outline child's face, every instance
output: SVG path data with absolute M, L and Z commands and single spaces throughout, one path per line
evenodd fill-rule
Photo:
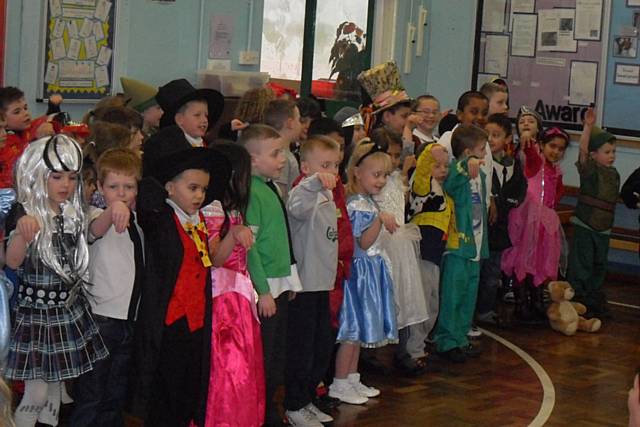
M 562 160 L 567 147 L 567 141 L 563 138 L 559 137 L 555 137 L 549 141 L 545 144 L 542 144 L 542 153 L 544 157 L 548 162 L 552 163 L 556 163 Z
M 387 154 L 391 157 L 392 169 L 395 170 L 400 168 L 401 160 L 402 146 L 398 144 L 390 144 L 387 149 Z
M 419 113 L 422 118 L 422 120 L 418 126 L 419 129 L 426 133 L 432 133 L 435 127 L 438 123 L 440 118 L 440 108 L 439 104 L 436 100 L 430 99 L 424 99 L 419 102 L 415 112 Z
M 489 110 L 489 103 L 485 100 L 481 98 L 471 98 L 468 104 L 464 107 L 463 111 L 456 113 L 461 124 L 470 124 L 482 127 L 485 125 Z
M 355 168 L 355 177 L 362 192 L 371 195 L 376 195 L 380 193 L 387 181 L 388 172 L 384 161 L 379 158 L 369 156 L 363 160 L 361 164 Z
M 136 153 L 140 153 L 141 151 L 142 143 L 144 139 L 144 136 L 139 128 L 132 128 L 131 132 L 130 141 L 128 147 L 131 150 Z
M 175 114 L 175 119 L 176 123 L 185 133 L 194 138 L 201 138 L 206 134 L 208 126 L 208 106 L 206 102 L 197 100 L 188 102 L 184 111 Z
M 603 166 L 611 167 L 615 161 L 616 151 L 616 147 L 615 143 L 607 142 L 595 151 L 590 153 L 591 158 L 599 164 Z
M 98 182 L 98 187 L 100 191 L 104 196 L 107 206 L 111 206 L 114 202 L 118 201 L 122 202 L 131 209 L 133 209 L 138 190 L 137 180 L 135 176 L 116 172 L 108 172 L 103 182 Z
M 503 92 L 496 92 L 490 97 L 489 108 L 489 115 L 494 114 L 506 114 L 508 111 L 508 97 L 507 93 Z
M 449 162 L 448 153 L 443 149 L 434 150 L 433 148 L 431 153 L 435 161 L 434 165 L 433 163 L 431 174 L 434 179 L 440 183 L 444 182 L 448 174 L 449 168 Z
M 388 111 L 383 111 L 383 123 L 388 127 L 397 133 L 402 134 L 406 121 L 411 112 L 410 106 L 399 106 L 394 112 Z
M 495 123 L 487 123 L 485 127 L 485 131 L 487 132 L 489 137 L 488 141 L 491 152 L 494 155 L 503 154 L 505 147 L 511 140 L 511 135 L 507 136 L 506 132 L 502 127 Z
M 285 164 L 286 158 L 283 149 L 283 138 L 273 138 L 260 141 L 257 145 L 250 150 L 252 165 L 252 170 L 254 174 L 267 178 L 274 179 L 278 178 L 281 174 Z
M 287 118 L 286 126 L 289 131 L 288 135 L 292 135 L 292 140 L 287 142 L 287 144 L 296 140 L 299 140 L 303 135 L 306 139 L 306 134 L 308 130 L 308 126 L 304 129 L 299 110 L 297 106 L 294 108 L 293 117 Z
M 5 118 L 0 113 L 0 149 L 3 148 L 6 141 L 6 135 L 7 137 L 6 129 L 7 123 Z
M 301 170 L 306 176 L 310 176 L 316 173 L 329 173 L 337 176 L 339 169 L 340 161 L 340 152 L 337 150 L 328 149 L 319 147 L 312 150 L 304 161 L 301 161 Z
M 13 131 L 23 131 L 29 128 L 31 124 L 31 117 L 26 100 L 22 98 L 20 99 L 9 103 L 6 108 L 5 115 L 6 121 L 7 123 L 6 128 Z
M 150 127 L 159 127 L 160 120 L 163 114 L 162 108 L 158 105 L 154 105 L 146 109 L 143 113 L 143 120 L 146 125 Z
M 353 134 L 351 142 L 355 144 L 361 140 L 366 137 L 366 133 L 364 127 L 360 125 L 355 125 Z
M 534 116 L 530 115 L 525 115 L 520 117 L 517 124 L 518 128 L 519 134 L 521 138 L 527 136 L 531 138 L 536 138 L 539 132 L 538 123 Z
M 486 141 L 484 140 L 479 140 L 474 146 L 472 149 L 465 149 L 464 153 L 465 157 L 474 157 L 479 159 L 483 159 L 485 157 L 486 151 Z
M 71 198 L 75 191 L 77 185 L 78 177 L 77 173 L 73 172 L 51 172 L 47 179 L 47 195 L 50 205 L 54 210 L 58 211 L 60 205 Z
M 172 180 L 165 184 L 165 188 L 168 193 L 170 199 L 180 207 L 183 211 L 189 215 L 193 215 L 197 213 L 205 199 L 207 190 L 209 183 L 209 173 L 203 170 L 195 169 L 189 169 L 184 171 Z

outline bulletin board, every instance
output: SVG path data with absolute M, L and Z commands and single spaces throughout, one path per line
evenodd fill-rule
M 607 57 L 604 109 L 603 114 L 603 123 L 612 133 L 636 137 L 640 137 L 640 110 L 639 106 L 640 92 L 640 54 L 638 50 L 638 31 L 640 27 L 640 1 L 626 0 L 617 0 L 612 3 L 611 12 L 609 46 Z M 619 39 L 627 39 L 631 41 L 624 46 Z M 620 49 L 620 45 L 629 49 Z
M 111 93 L 113 77 L 113 61 L 116 26 L 115 18 L 116 0 L 47 0 L 45 4 L 46 33 L 43 42 L 43 67 L 41 71 L 42 98 L 47 98 L 50 94 L 59 93 L 65 98 L 65 102 L 71 100 L 97 100 Z
M 601 105 L 605 94 L 600 90 L 602 77 L 606 71 L 601 63 L 607 40 L 603 30 L 604 19 L 610 0 L 481 0 L 481 17 L 477 34 L 479 38 L 476 62 L 475 84 L 478 89 L 485 82 L 497 77 L 505 79 L 509 86 L 510 115 L 515 116 L 519 107 L 525 104 L 540 113 L 547 125 L 556 124 L 566 129 L 581 129 L 582 116 L 590 104 Z

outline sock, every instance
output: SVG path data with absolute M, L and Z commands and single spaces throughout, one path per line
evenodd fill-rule
M 341 378 L 334 378 L 332 386 L 333 385 L 334 385 L 339 388 L 348 386 L 349 384 L 349 383 L 348 379 L 344 378 L 340 379 Z
M 352 373 L 347 376 L 348 383 L 355 384 L 360 382 L 360 374 L 358 373 Z
M 48 384 L 42 380 L 27 380 L 25 383 L 25 391 L 23 397 L 14 414 L 14 420 L 17 427 L 34 427 L 37 421 L 40 412 L 47 400 Z
M 58 424 L 59 414 L 61 399 L 61 394 L 62 382 L 55 382 L 51 383 L 48 383 L 47 400 L 38 417 L 38 422 L 56 427 Z
M 69 394 L 66 387 L 66 383 L 63 381 L 61 384 L 61 403 L 64 404 L 69 404 L 74 402 L 74 400 Z

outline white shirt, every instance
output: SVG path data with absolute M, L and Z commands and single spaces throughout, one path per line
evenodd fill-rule
M 113 224 L 102 237 L 95 240 L 89 246 L 89 282 L 93 285 L 88 285 L 89 300 L 92 310 L 96 314 L 116 319 L 127 320 L 128 312 L 135 279 L 135 267 L 134 245 L 127 230 L 121 233 L 117 233 Z M 104 210 L 93 207 L 89 211 L 90 221 L 95 220 Z M 134 212 L 134 223 L 137 229 L 144 248 L 144 238 L 142 229 L 136 224 Z
M 417 137 L 421 142 L 422 144 L 426 144 L 434 142 L 438 141 L 437 140 L 433 135 L 428 135 L 424 133 L 418 128 L 416 127 L 413 131 L 413 135 Z
M 191 145 L 193 147 L 204 147 L 204 145 L 203 138 L 201 137 L 196 138 L 191 136 L 185 132 L 183 131 L 184 134 L 186 139 Z

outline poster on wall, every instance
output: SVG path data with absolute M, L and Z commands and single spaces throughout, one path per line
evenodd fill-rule
M 537 51 L 577 52 L 577 43 L 574 38 L 575 18 L 575 9 L 558 9 L 546 9 L 538 11 L 538 40 Z
M 111 93 L 113 74 L 113 53 L 115 38 L 115 16 L 116 0 L 48 0 L 46 11 L 46 33 L 44 41 L 44 68 L 42 72 L 42 98 L 48 98 L 50 94 L 59 93 L 67 100 L 94 100 L 99 99 Z
M 600 40 L 603 5 L 603 0 L 576 0 L 575 25 L 575 39 L 580 40 Z

